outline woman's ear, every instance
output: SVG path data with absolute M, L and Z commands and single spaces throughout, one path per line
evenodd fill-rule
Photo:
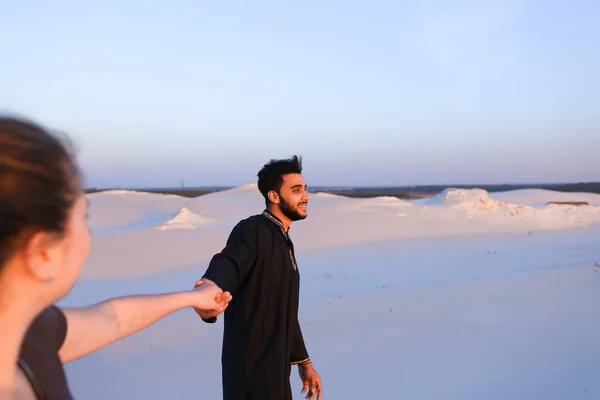
M 56 238 L 44 232 L 35 232 L 30 238 L 25 245 L 23 253 L 24 263 L 28 273 L 34 278 L 40 281 L 48 283 L 54 280 L 56 271 L 54 271 L 56 260 L 59 255 L 59 251 Z

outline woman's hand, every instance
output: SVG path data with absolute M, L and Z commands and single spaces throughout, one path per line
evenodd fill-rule
M 228 292 L 223 292 L 222 289 L 212 282 L 207 280 L 201 280 L 196 283 L 195 287 L 192 291 L 194 295 L 194 302 L 193 306 L 196 312 L 205 315 L 217 315 L 224 311 L 232 298 L 231 294 Z

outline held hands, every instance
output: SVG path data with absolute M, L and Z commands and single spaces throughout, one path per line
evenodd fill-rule
M 303 384 L 303 388 L 301 393 L 303 394 L 309 389 L 306 395 L 306 399 L 312 400 L 316 397 L 317 400 L 321 400 L 322 391 L 322 385 L 321 380 L 317 372 L 313 367 L 311 363 L 306 363 L 298 366 L 300 378 Z
M 197 293 L 194 309 L 201 317 L 207 319 L 216 316 L 224 311 L 232 298 L 231 294 L 229 292 L 225 292 L 210 280 L 204 279 L 196 282 L 195 286 L 192 292 Z
M 207 279 L 201 279 L 196 282 L 193 291 L 204 293 L 200 301 L 194 307 L 197 314 L 204 319 L 209 319 L 215 317 L 224 311 L 227 307 L 232 298 L 231 294 L 228 292 L 224 292 L 213 282 Z

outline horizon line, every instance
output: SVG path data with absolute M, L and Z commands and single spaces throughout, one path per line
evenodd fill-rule
M 525 187 L 530 186 L 534 187 L 545 186 L 593 185 L 600 185 L 600 181 L 574 181 L 568 182 L 552 182 L 504 183 L 484 183 L 438 184 L 386 185 L 315 185 L 309 186 L 309 189 L 404 189 L 415 188 L 438 187 L 444 187 L 448 188 L 455 187 L 504 187 L 508 186 Z M 84 187 L 84 190 L 185 190 L 229 189 L 251 184 L 255 182 L 236 185 L 203 185 L 181 186 L 137 186 L 127 185 L 97 187 L 91 186 Z

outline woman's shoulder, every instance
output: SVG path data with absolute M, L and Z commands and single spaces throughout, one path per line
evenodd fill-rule
M 33 386 L 46 393 L 48 398 L 65 399 L 72 399 L 67 385 L 65 372 L 58 354 L 66 337 L 67 325 L 65 314 L 59 307 L 52 305 L 39 313 L 30 326 L 25 337 L 20 354 L 23 370 L 26 371 Z
M 26 342 L 28 338 L 40 340 L 47 346 L 56 348 L 57 352 L 61 348 L 66 337 L 67 325 L 66 317 L 63 311 L 56 305 L 52 305 L 41 311 L 31 324 L 26 336 Z

